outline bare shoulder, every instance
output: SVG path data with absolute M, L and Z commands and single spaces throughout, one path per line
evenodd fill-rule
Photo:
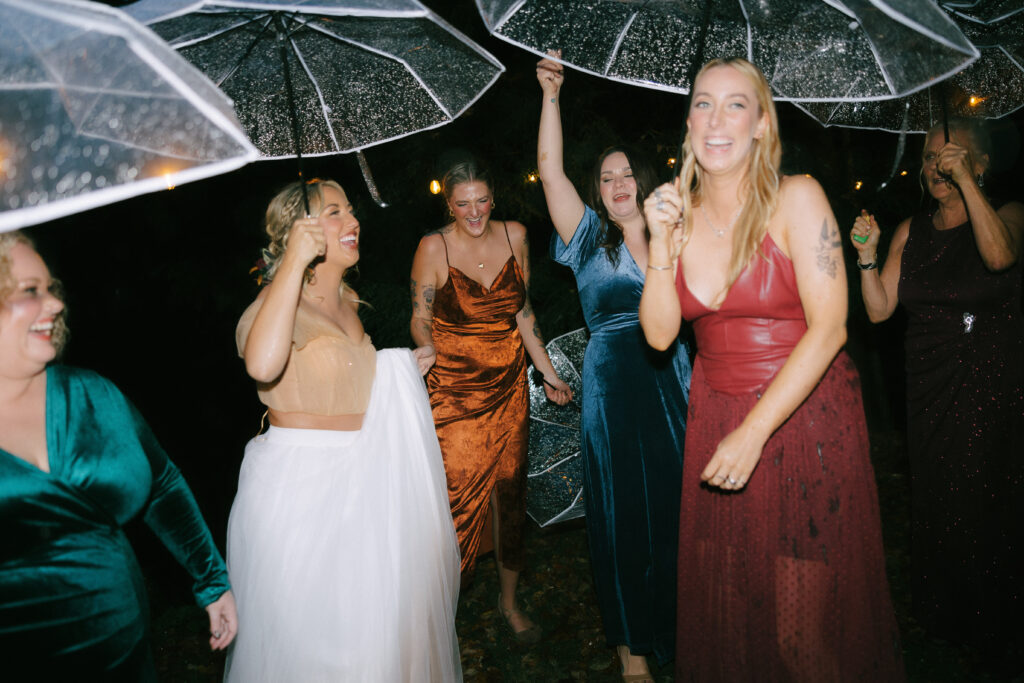
M 440 229 L 430 232 L 422 237 L 417 248 L 416 253 L 416 258 L 425 258 L 432 261 L 436 258 L 444 258 L 445 248 L 444 240 L 442 236 L 445 228 Z
M 514 244 L 521 244 L 525 242 L 527 238 L 527 228 L 521 222 L 509 220 L 504 222 L 510 241 Z
M 780 187 L 775 219 L 769 229 L 773 238 L 788 257 L 793 258 L 793 250 L 808 249 L 816 251 L 823 247 L 820 242 L 824 240 L 830 248 L 838 244 L 838 227 L 822 187 L 814 178 L 806 175 L 783 176 L 780 182 Z
M 1009 219 L 1019 223 L 1024 222 L 1024 204 L 1017 201 L 1011 201 L 1002 205 L 996 212 L 1005 220 Z
M 802 206 L 806 207 L 808 203 L 827 202 L 824 190 L 816 179 L 809 175 L 795 175 L 783 176 L 780 181 L 779 198 L 779 207 L 786 209 L 798 209 Z

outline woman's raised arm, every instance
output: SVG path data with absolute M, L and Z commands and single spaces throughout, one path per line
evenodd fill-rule
M 551 59 L 542 59 L 537 66 L 537 74 L 543 93 L 538 140 L 537 164 L 552 222 L 564 244 L 569 244 L 584 213 L 584 204 L 577 191 L 565 173 L 563 165 L 563 136 L 560 114 L 559 95 L 564 79 L 564 67 Z M 552 53 L 556 56 L 561 53 Z

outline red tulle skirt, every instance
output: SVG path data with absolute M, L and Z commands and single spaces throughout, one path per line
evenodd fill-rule
M 724 492 L 701 484 L 700 475 L 722 438 L 738 426 L 762 393 L 734 395 L 717 392 L 708 385 L 698 356 L 692 382 L 683 474 L 679 560 L 676 681 L 722 682 L 753 681 L 903 681 L 904 677 L 900 643 L 885 572 L 879 513 L 858 375 L 849 357 L 841 352 L 812 394 L 769 440 L 747 486 L 739 492 Z

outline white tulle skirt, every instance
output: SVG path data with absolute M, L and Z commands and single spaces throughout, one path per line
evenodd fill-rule
M 357 432 L 274 428 L 248 442 L 228 526 L 227 563 L 239 614 L 239 632 L 228 654 L 224 680 L 234 683 L 404 682 L 431 683 L 463 680 L 454 623 L 459 587 L 459 551 L 448 503 L 446 480 L 425 386 L 409 350 L 379 350 L 375 381 L 362 429 Z

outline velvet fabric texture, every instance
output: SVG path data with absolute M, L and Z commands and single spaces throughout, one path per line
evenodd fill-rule
M 691 370 L 686 346 L 678 341 L 664 353 L 653 350 L 646 342 L 637 316 L 644 278 L 624 243 L 618 246 L 618 264 L 612 264 L 600 242 L 600 219 L 588 206 L 568 246 L 555 234 L 552 239 L 552 258 L 574 270 L 584 315 L 591 337 L 584 355 L 581 438 L 587 532 L 596 589 L 606 637 L 610 645 L 628 645 L 634 654 L 654 654 L 662 664 L 672 658 L 675 639 L 675 603 L 678 515 L 687 405 Z
M 433 340 L 438 358 L 427 376 L 432 411 L 444 460 L 452 514 L 461 550 L 463 576 L 468 577 L 475 567 L 492 494 L 497 496 L 499 544 L 497 551 L 505 569 L 522 570 L 524 563 L 522 541 L 525 516 L 526 457 L 529 412 L 525 349 L 515 319 L 525 302 L 525 285 L 519 264 L 511 254 L 488 290 L 449 264 L 447 281 L 436 293 L 433 311 Z
M 155 675 L 149 645 L 148 609 L 143 577 L 121 527 L 139 514 L 192 577 L 196 602 L 204 607 L 229 589 L 226 568 L 192 495 L 176 466 L 170 461 L 139 414 L 113 384 L 93 372 L 56 365 L 47 368 L 46 433 L 50 470 L 49 474 L 6 452 L 0 450 L 0 523 L 4 540 L 0 546 L 0 653 L 5 679 L 60 680 L 154 681 Z
M 935 228 L 928 213 L 913 218 L 902 258 L 898 297 L 908 313 L 906 341 L 908 443 L 912 480 L 912 592 L 915 617 L 933 634 L 977 644 L 994 655 L 1014 632 L 1021 632 L 1020 611 L 1024 604 L 1019 587 L 1024 579 L 1024 318 L 1021 312 L 1022 262 L 1004 271 L 991 273 L 980 257 L 970 222 L 941 232 Z
M 846 353 L 840 352 L 810 395 L 769 439 L 745 488 L 734 492 L 703 485 L 700 476 L 722 439 L 738 427 L 775 376 L 780 347 L 788 354 L 800 336 L 792 334 L 799 298 L 792 263 L 768 236 L 728 293 L 719 311 L 708 309 L 688 291 L 682 269 L 676 278 L 683 316 L 693 321 L 698 347 L 691 396 L 680 516 L 676 682 L 884 682 L 904 680 L 899 637 L 886 578 L 878 504 L 858 374 Z

